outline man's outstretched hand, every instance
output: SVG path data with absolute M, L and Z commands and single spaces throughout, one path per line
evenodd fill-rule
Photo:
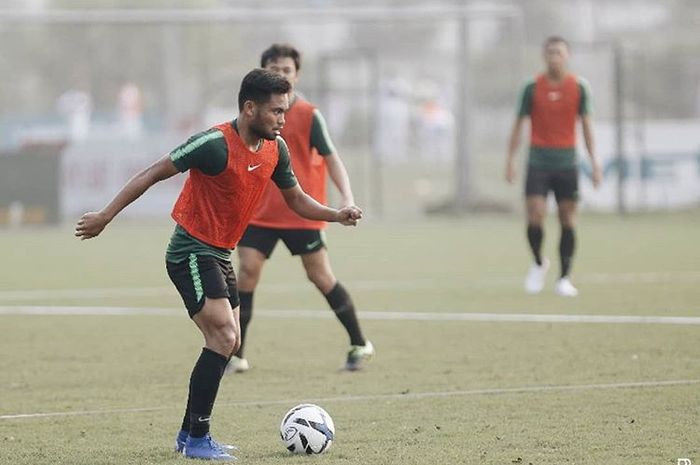
M 338 210 L 337 215 L 337 219 L 336 221 L 343 225 L 348 226 L 356 226 L 358 222 L 362 217 L 362 211 L 359 207 L 355 206 L 347 206 Z
M 94 238 L 101 233 L 109 222 L 110 221 L 107 216 L 100 212 L 86 212 L 79 220 L 76 225 L 75 232 L 75 236 L 82 240 Z

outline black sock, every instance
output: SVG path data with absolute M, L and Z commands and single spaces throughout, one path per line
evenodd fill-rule
M 565 277 L 569 275 L 575 246 L 575 236 L 573 228 L 563 227 L 561 233 L 560 243 L 559 247 L 561 266 L 561 277 Z
M 239 297 L 240 303 L 239 312 L 241 335 L 241 342 L 239 350 L 235 355 L 240 358 L 244 358 L 244 346 L 246 338 L 246 334 L 247 328 L 252 318 L 253 300 L 253 292 L 247 292 L 239 291 Z
M 202 352 L 193 369 L 190 380 L 188 401 L 189 413 L 189 434 L 193 437 L 201 437 L 209 432 L 210 417 L 224 370 L 228 362 L 228 358 L 207 348 L 203 348 Z
M 190 418 L 191 398 L 191 394 L 192 393 L 188 392 L 188 396 L 185 413 L 184 414 L 181 429 L 188 432 L 189 434 L 190 428 Z
M 346 330 L 350 338 L 351 345 L 365 345 L 366 342 L 360 329 L 355 310 L 354 305 L 350 296 L 341 284 L 338 282 L 325 297 L 328 303 L 335 313 L 338 319 Z
M 528 225 L 527 230 L 527 238 L 535 260 L 538 266 L 542 265 L 541 251 L 541 247 L 543 239 L 543 230 L 541 226 L 532 225 Z

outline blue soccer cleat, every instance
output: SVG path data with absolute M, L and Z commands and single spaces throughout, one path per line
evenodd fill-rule
M 237 460 L 237 458 L 228 453 L 212 438 L 210 434 L 206 434 L 204 437 L 196 438 L 188 436 L 184 444 L 182 451 L 183 455 L 188 458 L 208 460 L 231 461 Z
M 188 436 L 188 432 L 184 430 L 180 430 L 176 438 L 175 447 L 176 452 L 182 453 Z M 237 446 L 226 444 L 221 444 L 216 441 L 212 438 L 211 440 L 220 448 L 225 451 L 234 450 L 238 450 Z
M 176 438 L 175 445 L 175 451 L 179 453 L 182 453 L 185 445 L 186 440 L 188 436 L 188 432 L 184 430 L 180 430 Z

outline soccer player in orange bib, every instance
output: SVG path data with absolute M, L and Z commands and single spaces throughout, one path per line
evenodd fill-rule
M 578 173 L 576 155 L 576 123 L 579 118 L 582 124 L 584 140 L 592 168 L 592 180 L 595 187 L 599 186 L 602 177 L 600 165 L 595 151 L 590 113 L 591 95 L 587 84 L 584 80 L 568 71 L 569 45 L 562 37 L 552 36 L 544 42 L 545 71 L 524 87 L 520 101 L 519 113 L 512 130 L 507 155 L 505 177 L 509 183 L 515 183 L 516 173 L 514 159 L 520 143 L 520 132 L 525 121 L 529 116 L 531 131 L 528 165 L 525 189 L 527 217 L 527 237 L 534 259 L 526 278 L 525 291 L 534 295 L 542 291 L 550 262 L 540 254 L 543 237 L 543 224 L 546 212 L 546 199 L 549 192 L 553 192 L 557 203 L 561 234 L 559 248 L 561 271 L 555 286 L 556 294 L 572 297 L 577 295 L 578 291 L 571 282 L 570 274 L 575 245 L 575 225 L 578 195 Z
M 176 438 L 176 450 L 189 458 L 229 461 L 236 459 L 229 453 L 235 447 L 217 443 L 209 433 L 210 419 L 221 378 L 230 358 L 240 347 L 239 301 L 235 275 L 231 263 L 231 251 L 236 246 L 271 178 L 288 206 L 300 216 L 317 221 L 332 221 L 354 226 L 363 214 L 357 207 L 350 205 L 338 210 L 321 205 L 301 189 L 290 167 L 288 147 L 279 135 L 289 106 L 288 94 L 291 87 L 287 80 L 275 73 L 260 68 L 247 73 L 241 84 L 238 100 L 240 114 L 238 118 L 199 133 L 134 176 L 101 211 L 85 213 L 77 223 L 75 235 L 81 239 L 89 239 L 99 235 L 120 211 L 144 194 L 153 185 L 186 170 L 190 173 L 171 213 L 176 225 L 166 252 L 166 266 L 169 277 L 180 294 L 191 318 L 204 337 L 204 347 L 191 373 L 187 403 L 181 428 Z
M 239 292 L 241 304 L 241 326 L 242 344 L 237 354 L 232 358 L 228 368 L 229 372 L 243 372 L 249 369 L 248 360 L 243 356 L 246 342 L 246 331 L 252 317 L 253 295 L 260 278 L 265 261 L 270 257 L 278 240 L 282 240 L 292 255 L 299 255 L 309 279 L 325 297 L 329 305 L 349 336 L 350 346 L 345 362 L 345 370 L 357 370 L 374 356 L 374 347 L 362 334 L 351 297 L 334 275 L 329 261 L 324 233 L 325 222 L 303 219 L 288 207 L 272 184 L 268 182 L 268 187 L 241 240 L 238 250 L 240 265 L 239 274 Z M 282 131 L 282 136 L 289 146 L 292 167 L 303 189 L 322 204 L 327 204 L 326 179 L 327 173 L 340 192 L 342 206 L 354 205 L 354 200 L 347 172 L 329 136 L 324 119 L 317 108 L 294 92 L 301 64 L 300 54 L 293 46 L 275 44 L 262 53 L 261 66 L 286 78 L 292 85 L 289 96 L 290 108 L 286 116 L 286 124 Z

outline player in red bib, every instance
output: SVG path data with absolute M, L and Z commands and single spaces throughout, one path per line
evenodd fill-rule
M 591 162 L 594 186 L 598 186 L 602 179 L 601 169 L 595 151 L 590 113 L 590 92 L 584 80 L 568 72 L 569 45 L 562 37 L 550 37 L 544 43 L 544 57 L 547 69 L 523 88 L 518 117 L 513 128 L 508 149 L 505 178 L 512 184 L 516 178 L 514 158 L 519 146 L 521 129 L 526 119 L 530 118 L 531 134 L 527 176 L 525 190 L 528 225 L 527 235 L 534 259 L 525 281 L 525 291 L 534 294 L 542 291 L 550 261 L 541 256 L 541 249 L 547 194 L 552 191 L 557 202 L 561 231 L 559 248 L 561 267 L 561 273 L 554 290 L 561 296 L 574 296 L 579 293 L 570 280 L 570 271 L 575 245 L 574 231 L 578 196 L 578 171 L 576 161 L 576 149 L 575 129 L 577 120 L 581 120 L 585 144 Z
M 234 447 L 217 443 L 209 433 L 210 418 L 221 378 L 230 358 L 240 347 L 239 301 L 235 275 L 229 259 L 271 178 L 287 205 L 300 216 L 317 221 L 332 221 L 354 226 L 361 217 L 361 211 L 357 207 L 348 205 L 338 210 L 321 205 L 301 189 L 291 169 L 286 144 L 279 136 L 289 105 L 288 94 L 291 87 L 287 80 L 270 71 L 257 69 L 247 74 L 241 84 L 238 100 L 240 114 L 238 118 L 198 134 L 133 177 L 101 211 L 85 213 L 77 223 L 75 235 L 81 239 L 89 239 L 99 235 L 119 212 L 142 195 L 153 185 L 189 169 L 189 175 L 171 214 L 176 224 L 166 253 L 166 265 L 169 276 L 180 294 L 191 318 L 204 336 L 204 347 L 191 373 L 187 403 L 181 428 L 176 439 L 176 449 L 187 457 L 216 460 L 235 460 L 229 452 Z
M 374 349 L 371 342 L 365 339 L 361 331 L 351 297 L 333 273 L 328 256 L 324 232 L 326 225 L 324 221 L 312 221 L 302 218 L 288 207 L 279 192 L 270 182 L 238 247 L 240 266 L 238 275 L 241 306 L 241 324 L 242 342 L 240 350 L 231 360 L 228 371 L 243 372 L 249 369 L 249 362 L 244 356 L 244 347 L 246 340 L 246 330 L 252 317 L 253 295 L 266 260 L 270 257 L 278 241 L 282 240 L 292 255 L 299 255 L 308 277 L 322 294 L 349 336 L 350 346 L 345 363 L 345 370 L 357 370 L 374 356 Z M 345 168 L 329 136 L 324 119 L 317 108 L 294 92 L 301 63 L 299 52 L 291 46 L 275 44 L 262 53 L 261 66 L 285 77 L 293 86 L 289 95 L 290 105 L 282 135 L 289 146 L 292 166 L 302 188 L 319 202 L 327 204 L 326 179 L 328 174 L 340 193 L 342 205 L 353 205 L 354 201 L 349 179 Z

